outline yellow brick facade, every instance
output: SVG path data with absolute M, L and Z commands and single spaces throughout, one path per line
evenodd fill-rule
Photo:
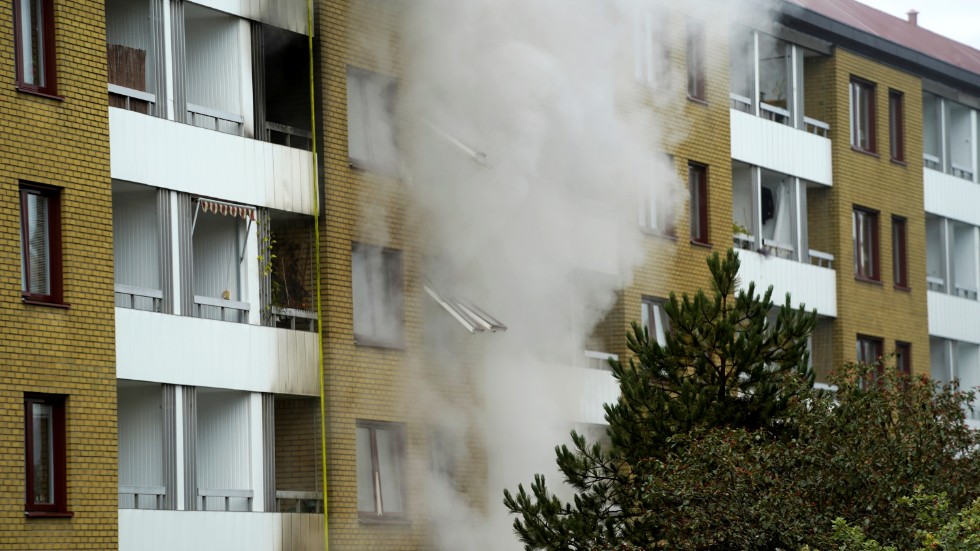
M 0 6 L 0 199 L 0 249 L 6 262 L 0 276 L 0 322 L 3 328 L 0 363 L 0 550 L 81 549 L 113 550 L 117 548 L 117 453 L 111 198 L 107 108 L 104 3 L 80 0 L 54 2 L 57 87 L 58 100 L 16 90 L 12 2 Z M 73 518 L 25 518 L 24 394 L 29 392 L 66 395 L 67 506 Z M 23 304 L 21 296 L 19 183 L 32 182 L 61 188 L 61 225 L 64 308 Z
M 911 343 L 913 372 L 929 374 L 929 345 L 925 280 L 926 264 L 925 222 L 922 177 L 922 83 L 917 77 L 837 47 L 833 56 L 814 64 L 807 78 L 807 93 L 815 114 L 830 123 L 833 144 L 834 188 L 825 205 L 811 205 L 811 215 L 827 216 L 829 224 L 817 232 L 819 240 L 827 244 L 837 259 L 838 316 L 833 325 L 833 366 L 856 359 L 856 340 L 859 335 L 883 339 L 885 355 L 893 353 L 897 341 Z M 870 154 L 856 150 L 850 144 L 850 110 L 849 87 L 852 76 L 875 84 L 877 154 Z M 880 282 L 861 281 L 855 277 L 852 213 L 855 206 L 878 210 Z M 897 289 L 893 278 L 891 216 L 905 217 L 907 221 L 908 275 L 910 290 Z M 904 94 L 905 163 L 890 160 L 888 96 L 890 89 Z

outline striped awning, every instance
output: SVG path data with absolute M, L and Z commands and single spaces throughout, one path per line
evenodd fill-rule
M 202 211 L 221 215 L 230 216 L 247 220 L 255 221 L 256 217 L 256 211 L 255 207 L 241 205 L 210 199 L 198 198 L 198 203 Z

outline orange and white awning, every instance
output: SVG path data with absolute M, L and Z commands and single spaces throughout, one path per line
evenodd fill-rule
M 256 217 L 256 208 L 212 199 L 198 198 L 198 204 L 202 212 L 235 217 L 251 221 L 255 221 Z

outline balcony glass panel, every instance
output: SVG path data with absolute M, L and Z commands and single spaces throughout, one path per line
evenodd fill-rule
M 252 504 L 250 475 L 249 398 L 248 393 L 199 388 L 197 392 L 198 411 L 197 416 L 197 461 L 198 489 L 197 506 L 199 510 L 220 511 L 250 511 Z
M 239 18 L 190 3 L 185 3 L 184 17 L 185 31 L 186 83 L 187 119 L 191 124 L 220 131 L 242 135 L 243 127 L 241 39 L 239 34 L 241 30 Z
M 977 260 L 975 230 L 973 226 L 957 222 L 952 222 L 951 261 L 952 266 L 953 292 L 956 296 L 977 300 L 977 273 L 976 268 Z
M 158 60 L 153 38 L 155 30 L 151 28 L 150 2 L 134 0 L 107 0 L 105 8 L 106 12 L 106 30 L 108 65 L 108 82 L 111 88 L 109 96 L 109 105 L 152 115 L 156 100 L 157 80 L 156 75 Z
M 119 508 L 124 509 L 128 508 L 145 509 L 161 509 L 166 491 L 163 470 L 163 439 L 162 394 L 160 384 L 139 383 L 119 380 L 118 387 L 119 488 Z
M 792 48 L 785 41 L 759 32 L 759 90 L 760 112 L 763 116 L 771 120 L 785 124 L 792 124 L 791 110 L 792 69 L 790 52 Z
M 972 158 L 973 144 L 972 146 L 971 110 L 965 106 L 946 100 L 947 119 L 946 124 L 947 140 L 946 138 L 948 171 L 952 175 L 972 181 L 974 171 Z
M 247 321 L 247 304 L 243 312 L 242 303 L 246 300 L 242 297 L 240 264 L 245 227 L 244 221 L 236 217 L 203 212 L 198 210 L 193 232 L 193 248 L 194 296 L 212 300 L 200 301 L 195 297 L 196 316 L 211 319 L 241 322 Z M 214 304 L 215 299 L 228 306 L 226 308 Z
M 160 312 L 161 290 L 161 244 L 157 206 L 157 190 L 151 187 L 121 182 L 113 182 L 113 238 L 115 265 L 116 306 Z

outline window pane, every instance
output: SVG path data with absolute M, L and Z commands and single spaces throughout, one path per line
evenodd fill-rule
M 33 449 L 31 450 L 33 474 L 33 500 L 35 504 L 54 504 L 54 446 L 53 409 L 50 404 L 32 403 L 32 431 Z
M 400 457 L 400 446 L 397 429 L 375 429 L 378 455 L 378 464 L 383 510 L 383 514 L 400 514 L 404 511 L 401 488 Z
M 50 256 L 48 227 L 49 227 L 48 207 L 49 201 L 47 197 L 31 193 L 27 196 L 28 240 L 28 248 L 27 256 L 29 271 L 26 275 L 27 283 L 27 291 L 38 294 L 47 295 L 51 294 L 50 285 L 50 271 L 49 260 Z
M 45 85 L 44 78 L 44 56 L 43 15 L 42 0 L 17 0 L 20 4 L 20 16 L 22 64 L 22 69 L 24 82 L 42 87 Z
M 352 279 L 354 307 L 354 332 L 356 336 L 367 340 L 366 344 L 400 345 L 402 341 L 402 274 L 400 254 L 396 251 L 385 250 L 379 247 L 355 245 L 352 252 Z
M 371 429 L 358 426 L 356 430 L 357 464 L 357 495 L 358 511 L 377 512 L 375 503 L 374 482 L 374 472 L 371 448 Z

